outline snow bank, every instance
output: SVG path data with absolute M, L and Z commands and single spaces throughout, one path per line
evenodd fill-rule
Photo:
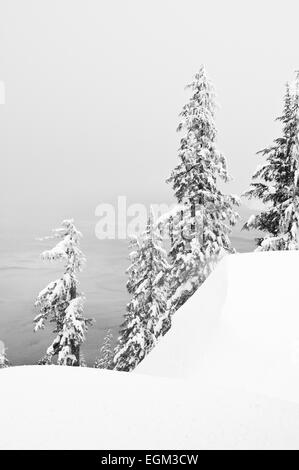
M 36 366 L 4 369 L 0 371 L 0 449 L 198 449 L 221 448 L 244 449 L 299 448 L 299 327 L 297 273 L 299 252 L 263 253 L 231 256 L 224 259 L 202 287 L 175 316 L 172 330 L 133 374 L 93 369 L 49 366 Z
M 69 368 L 61 366 L 26 366 L 0 370 L 0 449 L 203 449 L 288 448 L 299 448 L 299 409 L 298 405 L 227 387 L 211 388 L 199 382 L 193 387 L 189 381 L 149 377 L 141 375 L 82 368 Z
M 299 300 L 298 279 L 299 251 L 267 252 L 227 256 L 221 261 L 216 269 L 204 284 L 195 294 L 174 316 L 172 330 L 163 339 L 152 353 L 140 364 L 135 373 L 175 377 L 188 377 L 193 380 L 209 382 L 219 385 L 224 384 L 299 402 Z

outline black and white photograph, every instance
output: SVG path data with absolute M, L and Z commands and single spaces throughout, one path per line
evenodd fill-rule
M 299 3 L 295 1 L 241 0 L 0 0 L 0 450 L 97 451 L 97 464 L 132 466 L 164 464 L 198 465 L 203 450 L 299 450 L 299 309 L 298 304 L 299 228 Z M 137 458 L 146 448 L 149 455 Z

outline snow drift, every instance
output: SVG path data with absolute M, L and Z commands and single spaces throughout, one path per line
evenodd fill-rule
M 299 326 L 298 281 L 299 251 L 288 251 L 286 252 L 266 252 L 227 256 L 221 261 L 216 269 L 196 293 L 174 316 L 172 329 L 135 371 L 138 373 L 175 377 L 186 377 L 198 381 L 202 379 L 236 386 L 273 395 L 283 399 L 299 400 Z
M 277 252 L 230 256 L 224 259 L 201 288 L 175 315 L 172 329 L 133 374 L 92 369 L 50 366 L 24 367 L 0 370 L 0 448 L 39 449 L 134 449 L 273 448 L 299 448 L 299 322 L 297 294 L 297 268 L 299 260 L 299 252 Z

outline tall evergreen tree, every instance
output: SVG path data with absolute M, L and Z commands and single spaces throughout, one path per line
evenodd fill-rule
M 109 369 L 113 368 L 113 335 L 111 329 L 109 329 L 106 334 L 103 343 L 99 352 L 99 357 L 96 359 L 94 367 L 96 368 L 103 369 Z
M 39 293 L 35 306 L 39 309 L 39 314 L 34 318 L 35 326 L 35 331 L 44 328 L 47 321 L 54 323 L 56 336 L 48 350 L 42 363 L 51 363 L 54 356 L 57 356 L 57 363 L 60 365 L 66 365 L 79 366 L 80 362 L 80 345 L 85 341 L 85 332 L 92 321 L 83 317 L 83 310 L 84 298 L 78 291 L 79 282 L 76 275 L 81 271 L 85 262 L 85 258 L 79 247 L 82 235 L 75 227 L 72 220 L 64 220 L 60 228 L 53 230 L 53 234 L 50 238 L 58 239 L 60 240 L 53 249 L 46 251 L 42 253 L 42 258 L 49 261 L 62 260 L 65 264 L 65 268 L 63 276 L 59 279 L 51 283 Z
M 173 290 L 182 289 L 182 279 L 181 274 L 185 272 L 185 282 L 188 282 L 188 266 L 184 265 L 189 262 L 193 266 L 198 261 L 197 265 L 198 279 L 194 279 L 192 291 L 187 290 L 178 305 L 182 303 L 194 292 L 205 276 L 205 264 L 218 256 L 224 251 L 233 252 L 229 238 L 230 226 L 235 224 L 238 216 L 234 209 L 234 205 L 238 205 L 239 201 L 236 196 L 223 194 L 219 186 L 220 181 L 228 182 L 229 178 L 224 155 L 219 151 L 216 145 L 217 133 L 215 123 L 215 95 L 213 87 L 206 74 L 203 65 L 188 88 L 191 92 L 191 97 L 180 114 L 181 120 L 178 127 L 178 132 L 184 132 L 180 142 L 179 155 L 179 163 L 172 172 L 167 182 L 171 183 L 178 203 L 184 206 L 179 212 L 178 229 L 174 234 L 170 254 L 174 262 L 172 273 Z M 197 239 L 196 243 L 190 242 Z
M 260 165 L 254 174 L 250 189 L 245 194 L 248 198 L 259 198 L 265 205 L 265 209 L 259 215 L 251 216 L 243 228 L 248 230 L 253 229 L 265 232 L 265 236 L 257 239 L 257 250 L 265 251 L 272 250 L 285 250 L 298 249 L 299 211 L 299 187 L 298 183 L 299 171 L 299 142 L 298 138 L 299 128 L 299 73 L 293 87 L 286 85 L 283 114 L 277 119 L 283 124 L 282 136 L 274 141 L 273 145 L 259 152 L 266 160 L 264 164 Z
M 114 369 L 125 371 L 132 371 L 137 365 L 154 346 L 158 340 L 170 327 L 170 317 L 167 309 L 168 289 L 168 279 L 169 267 L 165 250 L 161 247 L 162 241 L 161 236 L 156 228 L 151 212 L 146 229 L 142 236 L 140 242 L 136 239 L 131 242 L 132 251 L 130 255 L 131 265 L 128 270 L 129 279 L 127 283 L 127 288 L 132 297 L 128 305 L 125 320 L 122 326 L 115 351 L 114 360 Z
M 7 358 L 6 351 L 4 344 L 0 341 L 0 368 L 5 368 L 9 367 L 9 362 Z

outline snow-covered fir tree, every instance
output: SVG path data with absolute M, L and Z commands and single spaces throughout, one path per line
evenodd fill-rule
M 77 275 L 82 269 L 85 262 L 85 258 L 79 247 L 82 234 L 78 231 L 74 225 L 73 220 L 64 220 L 60 228 L 53 230 L 53 234 L 49 238 L 54 238 L 59 240 L 55 247 L 42 253 L 42 258 L 51 261 L 60 260 L 65 263 L 65 269 L 62 277 L 51 283 L 39 293 L 35 306 L 39 309 L 39 314 L 34 318 L 35 326 L 35 331 L 44 328 L 47 321 L 55 324 L 54 334 L 56 334 L 55 339 L 47 350 L 46 355 L 41 362 L 48 364 L 52 362 L 54 356 L 56 356 L 58 365 L 64 365 L 79 366 L 80 362 L 80 347 L 85 339 L 85 333 L 92 320 L 85 318 L 83 314 L 84 298 L 78 291 L 79 284 Z
M 188 222 L 190 222 L 190 206 L 178 204 L 170 211 L 162 215 L 157 222 L 157 228 L 159 229 L 161 236 L 170 242 L 170 247 L 169 256 L 173 263 L 170 267 L 170 273 L 168 283 L 169 292 L 168 309 L 171 315 L 188 299 L 207 275 L 207 270 L 210 263 L 205 263 L 205 259 L 201 250 L 201 246 L 197 237 L 193 238 L 190 237 Z
M 253 181 L 250 188 L 245 194 L 248 198 L 258 198 L 265 204 L 265 208 L 259 215 L 252 215 L 244 226 L 246 230 L 254 229 L 265 232 L 265 236 L 257 239 L 257 250 L 261 251 L 276 250 L 287 250 L 298 249 L 299 211 L 299 187 L 298 183 L 299 173 L 299 142 L 298 138 L 299 126 L 299 74 L 297 74 L 294 86 L 287 85 L 285 94 L 283 115 L 277 119 L 282 123 L 282 136 L 274 141 L 273 145 L 259 152 L 266 160 L 256 171 L 253 176 Z
M 99 355 L 96 360 L 95 363 L 94 367 L 96 368 L 103 369 L 109 369 L 113 368 L 113 359 L 114 355 L 113 348 L 113 335 L 111 329 L 108 329 L 108 330 L 104 338 L 104 340 L 99 352 Z
M 131 264 L 128 270 L 129 279 L 127 283 L 127 288 L 132 297 L 128 305 L 124 323 L 122 324 L 114 357 L 114 368 L 123 371 L 132 371 L 151 350 L 160 338 L 170 327 L 170 316 L 167 308 L 168 292 L 168 282 L 169 268 L 166 251 L 162 247 L 162 238 L 155 225 L 152 212 L 145 231 L 138 242 L 137 238 L 130 242 L 132 251 L 130 255 Z
M 9 362 L 7 358 L 6 351 L 4 345 L 2 347 L 2 343 L 0 340 L 0 368 L 5 368 L 9 367 Z
M 177 252 L 172 270 L 171 283 L 171 293 L 172 293 L 170 301 L 171 315 L 181 306 L 182 306 L 204 281 L 210 273 L 215 259 L 214 257 L 206 258 L 203 252 L 201 242 L 196 238 L 192 238 L 189 249 L 185 252 L 181 247 Z
M 80 356 L 79 363 L 80 367 L 87 367 L 87 363 L 85 357 L 85 355 L 81 352 L 80 351 Z
M 37 363 L 39 365 L 51 365 L 52 363 L 53 356 L 51 355 L 46 353 Z
M 179 163 L 172 172 L 167 182 L 171 183 L 177 200 L 180 205 L 176 217 L 171 216 L 172 232 L 172 243 L 170 254 L 173 261 L 172 278 L 172 289 L 177 308 L 192 294 L 203 281 L 210 270 L 210 266 L 224 251 L 233 252 L 229 237 L 231 226 L 236 223 L 238 216 L 233 206 L 240 204 L 237 196 L 224 194 L 220 188 L 219 182 L 225 182 L 229 180 L 225 157 L 218 149 L 216 143 L 217 132 L 215 124 L 215 95 L 213 87 L 206 74 L 203 65 L 188 88 L 192 92 L 189 102 L 184 106 L 180 115 L 181 119 L 177 130 L 183 133 L 180 143 L 179 152 Z M 178 295 L 178 288 L 182 295 Z

